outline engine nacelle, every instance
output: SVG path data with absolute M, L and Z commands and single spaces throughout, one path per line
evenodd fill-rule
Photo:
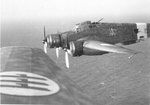
M 84 42 L 82 41 L 73 41 L 75 42 L 70 42 L 69 44 L 70 52 L 69 50 L 70 55 L 74 57 L 77 56 L 86 55 L 90 56 L 97 55 L 101 55 L 107 53 L 108 53 L 108 52 L 97 50 L 92 49 L 88 48 L 85 48 L 83 45 Z
M 81 41 L 73 41 L 75 42 L 71 42 L 69 43 L 70 53 L 71 56 L 79 56 L 83 55 L 83 42 Z
M 47 36 L 47 41 L 50 48 L 61 47 L 62 45 L 62 39 L 60 34 L 52 34 Z

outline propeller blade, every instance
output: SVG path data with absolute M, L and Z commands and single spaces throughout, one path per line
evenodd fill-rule
M 47 53 L 47 42 L 45 42 L 44 47 L 44 52 Z
M 69 60 L 68 53 L 69 52 L 65 51 L 65 57 L 66 67 L 69 68 Z
M 42 42 L 43 42 L 44 46 L 44 52 L 47 53 L 47 41 L 46 34 L 45 25 L 44 27 L 44 38 Z
M 86 48 L 94 49 L 97 50 L 109 52 L 118 53 L 128 53 L 133 55 L 139 53 L 133 50 L 129 49 L 119 46 L 106 43 L 105 43 L 98 41 L 88 40 L 84 42 L 83 46 Z
M 59 57 L 59 48 L 56 48 L 56 55 L 58 59 Z
M 44 40 L 46 38 L 46 34 L 45 25 L 44 28 Z
M 67 45 L 68 41 L 68 35 L 66 40 L 67 44 L 66 42 L 66 48 L 64 49 L 65 53 L 65 57 L 66 67 L 69 68 L 69 61 L 68 52 L 67 47 L 68 49 L 68 43 Z

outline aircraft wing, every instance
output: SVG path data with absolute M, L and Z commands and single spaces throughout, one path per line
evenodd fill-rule
M 84 40 L 83 47 L 96 50 L 108 52 L 119 53 L 128 53 L 133 55 L 139 53 L 135 51 L 130 49 L 125 48 L 121 46 L 114 45 L 102 42 L 98 41 L 90 40 L 86 40 L 85 42 Z
M 83 93 L 81 89 L 76 86 L 72 80 L 68 77 L 66 75 L 45 53 L 40 49 L 36 48 L 20 47 L 6 47 L 0 49 L 1 57 L 1 61 L 0 82 L 0 90 L 1 104 L 38 104 L 59 105 L 95 105 L 94 103 L 87 94 Z

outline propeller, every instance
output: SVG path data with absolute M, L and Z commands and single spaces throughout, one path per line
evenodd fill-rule
M 68 38 L 66 39 L 66 47 L 64 48 L 64 51 L 65 51 L 65 63 L 66 63 L 66 67 L 69 68 L 69 57 L 68 57 L 69 50 L 68 50 Z M 43 42 L 44 45 L 44 52 L 47 53 L 48 41 L 47 41 L 47 37 L 46 37 L 46 30 L 45 30 L 45 26 L 44 26 L 44 38 L 42 42 Z M 59 50 L 61 49 L 61 47 L 56 47 L 56 57 L 59 58 Z M 52 35 L 49 40 L 50 40 L 50 41 L 52 44 L 57 44 L 54 39 L 54 41 L 52 40 Z M 54 37 L 54 36 L 53 36 Z M 55 42 L 55 43 L 54 42 Z
M 56 50 L 56 57 L 59 58 L 59 53 L 60 47 L 57 47 Z M 57 34 L 60 34 L 59 30 L 57 30 Z
M 47 53 L 47 43 L 45 43 L 44 46 L 44 52 Z
M 64 48 L 65 54 L 65 59 L 66 67 L 69 68 L 69 59 L 68 52 L 69 54 L 68 45 L 68 36 L 66 39 L 66 46 L 65 44 L 66 48 Z
M 45 26 L 44 27 L 44 38 L 42 42 L 43 42 L 44 46 L 44 52 L 47 53 L 47 39 L 46 35 Z
M 56 48 L 56 57 L 59 58 L 59 48 Z
M 68 51 L 66 49 L 65 53 L 65 57 L 66 67 L 69 68 L 69 62 Z

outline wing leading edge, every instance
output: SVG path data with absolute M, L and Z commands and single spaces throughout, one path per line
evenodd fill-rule
M 96 50 L 109 52 L 116 53 L 128 53 L 133 55 L 138 53 L 139 52 L 129 49 L 125 48 L 121 46 L 114 45 L 102 42 L 98 41 L 91 40 L 88 40 L 84 41 L 83 47 L 92 49 Z

